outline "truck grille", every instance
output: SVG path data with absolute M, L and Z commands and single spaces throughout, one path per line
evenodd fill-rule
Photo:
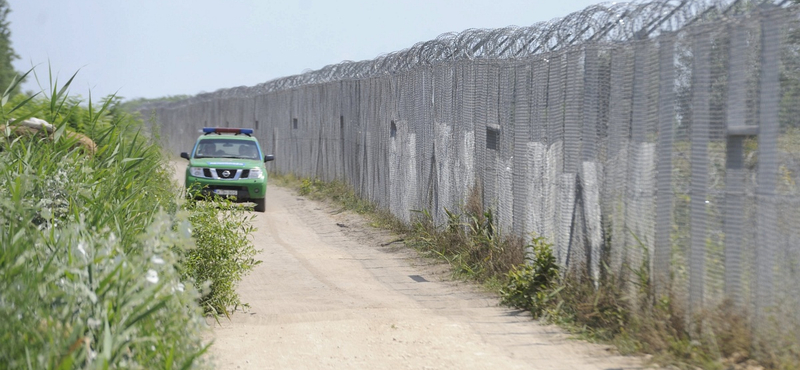
M 210 179 L 234 180 L 245 179 L 249 177 L 251 170 L 249 169 L 225 169 L 207 168 L 203 168 L 202 171 L 203 174 L 202 177 Z
M 224 179 L 229 179 L 234 178 L 239 170 L 233 169 L 216 169 L 216 173 L 219 178 Z

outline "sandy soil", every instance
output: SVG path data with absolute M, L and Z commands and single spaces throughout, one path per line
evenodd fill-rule
M 263 261 L 241 284 L 238 291 L 251 308 L 245 312 L 236 312 L 230 321 L 224 320 L 212 330 L 216 341 L 211 350 L 212 359 L 219 369 L 609 369 L 636 369 L 642 366 L 638 359 L 613 355 L 607 347 L 572 340 L 555 327 L 541 325 L 522 312 L 497 306 L 498 300 L 467 283 L 452 281 L 444 266 L 419 257 L 400 243 L 391 243 L 396 237 L 370 227 L 358 216 L 294 195 L 291 191 L 271 186 L 266 211 L 256 216 L 254 242 L 261 251 L 257 258 Z
M 251 308 L 233 314 L 230 321 L 223 317 L 218 324 L 211 319 L 213 343 L 209 356 L 218 369 L 577 369 L 584 370 L 643 369 L 641 359 L 616 355 L 611 348 L 572 339 L 557 327 L 541 325 L 524 312 L 499 306 L 498 299 L 472 284 L 453 280 L 445 265 L 420 257 L 387 232 L 373 228 L 361 217 L 326 204 L 303 198 L 286 189 L 270 185 L 265 213 L 256 214 L 254 240 L 262 263 L 240 283 L 238 291 Z M 182 183 L 185 161 L 173 161 L 177 179 Z

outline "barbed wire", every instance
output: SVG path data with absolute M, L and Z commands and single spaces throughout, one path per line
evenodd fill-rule
M 768 0 L 760 1 L 738 0 L 666 0 L 659 1 L 620 3 L 603 3 L 591 6 L 563 17 L 525 27 L 512 26 L 495 29 L 470 29 L 460 32 L 445 33 L 432 40 L 420 42 L 407 49 L 382 55 L 372 60 L 358 61 L 345 61 L 301 74 L 276 79 L 252 86 L 242 86 L 222 89 L 209 93 L 202 93 L 187 99 L 175 102 L 156 102 L 145 104 L 139 109 L 145 110 L 163 107 L 173 107 L 221 98 L 248 97 L 309 85 L 349 79 L 360 79 L 400 72 L 427 65 L 462 60 L 493 59 L 522 59 L 557 51 L 577 45 L 592 43 L 620 43 L 656 37 L 665 32 L 676 32 L 697 22 L 722 19 L 749 13 L 763 6 L 785 6 L 789 0 Z

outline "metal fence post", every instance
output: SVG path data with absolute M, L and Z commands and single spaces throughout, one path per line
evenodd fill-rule
M 711 43 L 711 34 L 709 28 L 703 27 L 693 35 L 692 102 L 691 143 L 691 184 L 690 217 L 691 223 L 687 226 L 691 228 L 690 236 L 689 267 L 689 292 L 690 300 L 689 304 L 690 314 L 697 314 L 703 309 L 704 301 L 706 267 L 705 263 L 706 255 L 707 213 L 706 215 L 708 180 L 708 154 L 710 115 L 710 68 L 709 64 Z
M 742 296 L 742 251 L 744 199 L 745 194 L 744 183 L 745 178 L 743 149 L 745 134 L 755 134 L 756 127 L 746 127 L 747 108 L 746 55 L 748 30 L 741 22 L 730 26 L 729 73 L 727 90 L 726 125 L 727 130 L 726 161 L 724 229 L 725 237 L 724 267 L 725 271 L 725 297 L 733 300 L 737 306 L 741 307 L 743 303 Z
M 780 26 L 779 22 L 782 18 L 778 16 L 768 8 L 764 8 L 761 19 L 761 66 L 759 99 L 758 166 L 756 195 L 757 201 L 757 223 L 756 284 L 755 297 L 757 325 L 764 325 L 768 316 L 767 311 L 774 303 L 773 286 L 774 282 L 775 252 L 777 248 L 777 214 L 775 201 L 779 161 L 778 156 L 780 77 Z
M 659 96 L 658 109 L 659 113 L 656 174 L 657 178 L 656 201 L 656 222 L 653 267 L 653 279 L 656 297 L 661 297 L 669 295 L 670 279 L 671 252 L 672 244 L 671 239 L 673 202 L 672 177 L 672 158 L 674 129 L 676 108 L 675 103 L 675 39 L 673 34 L 662 35 L 659 41 Z

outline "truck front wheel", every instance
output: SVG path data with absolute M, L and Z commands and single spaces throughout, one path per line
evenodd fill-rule
M 265 198 L 260 198 L 262 199 L 254 199 L 253 201 L 255 204 L 254 210 L 257 212 L 264 212 L 265 210 Z

